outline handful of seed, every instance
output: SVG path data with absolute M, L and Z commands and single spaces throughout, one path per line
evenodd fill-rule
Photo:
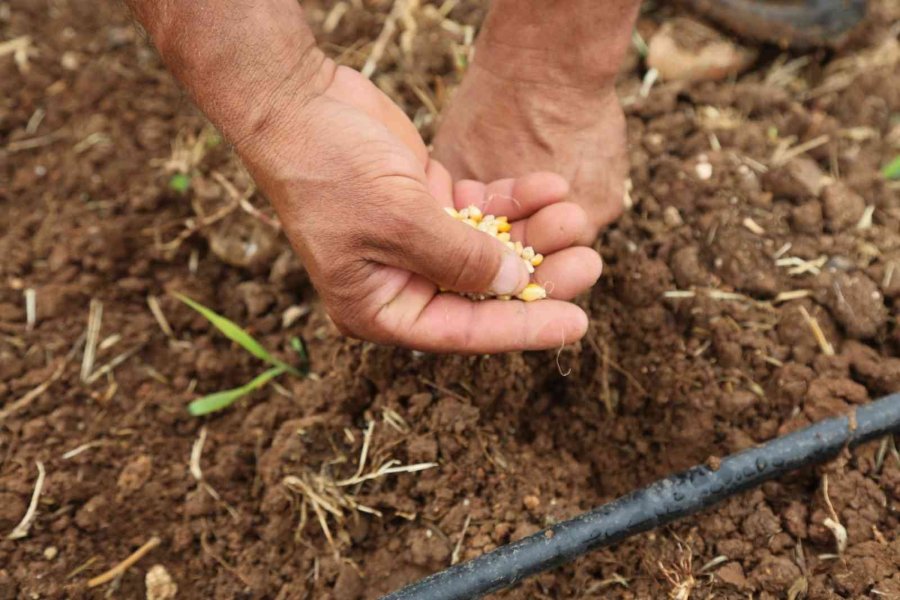
M 542 263 L 544 258 L 541 254 L 535 252 L 534 248 L 530 246 L 525 246 L 519 241 L 512 242 L 510 234 L 511 226 L 506 216 L 497 216 L 483 213 L 478 207 L 472 205 L 458 211 L 453 208 L 445 208 L 446 212 L 452 217 L 476 229 L 494 237 L 503 243 L 517 254 L 522 260 L 530 274 L 534 273 L 536 267 Z M 527 302 L 543 299 L 547 297 L 547 292 L 539 283 L 531 282 L 514 297 Z M 463 294 L 467 297 L 477 300 L 483 300 L 494 296 L 487 294 Z M 496 296 L 503 300 L 509 300 L 512 296 Z

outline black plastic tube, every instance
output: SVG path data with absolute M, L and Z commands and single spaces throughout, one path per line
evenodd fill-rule
M 381 600 L 468 600 L 511 586 L 525 578 L 572 560 L 595 549 L 613 544 L 633 535 L 650 530 L 703 510 L 727 498 L 796 469 L 822 462 L 834 457 L 846 446 L 854 446 L 900 430 L 900 392 L 858 408 L 852 416 L 829 419 L 722 459 L 717 470 L 703 464 L 666 478 L 586 513 L 464 563 L 452 567 L 386 596 Z

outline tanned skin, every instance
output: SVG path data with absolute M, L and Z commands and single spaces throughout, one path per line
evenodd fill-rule
M 331 318 L 344 333 L 372 341 L 434 352 L 485 353 L 558 347 L 583 337 L 588 323 L 585 313 L 569 301 L 592 286 L 601 273 L 601 257 L 589 247 L 601 223 L 619 211 L 621 176 L 618 158 L 564 150 L 566 128 L 554 126 L 541 134 L 542 121 L 511 113 L 510 129 L 526 124 L 536 136 L 522 138 L 523 153 L 509 155 L 504 166 L 495 162 L 464 163 L 459 156 L 496 142 L 494 135 L 453 119 L 453 108 L 438 140 L 439 153 L 453 163 L 454 176 L 428 152 L 413 124 L 391 100 L 357 72 L 335 64 L 320 51 L 297 0 L 127 0 L 174 76 L 231 143 L 277 211 L 291 243 L 300 256 Z M 544 21 L 511 6 L 519 0 L 496 0 L 479 44 L 506 66 L 508 57 L 522 56 L 537 93 L 543 93 L 548 103 L 598 102 L 609 107 L 599 116 L 615 122 L 596 131 L 614 130 L 604 142 L 609 149 L 624 145 L 612 93 L 615 65 L 625 50 L 620 41 L 630 34 L 635 2 L 618 0 L 602 3 L 611 10 L 590 12 L 609 33 L 604 57 L 593 62 L 587 49 L 559 62 L 539 31 Z M 551 299 L 530 303 L 494 300 L 475 303 L 456 295 L 439 293 L 440 287 L 466 292 L 516 293 L 529 279 L 521 261 L 498 241 L 446 216 L 443 207 L 474 205 L 511 217 L 513 236 L 547 256 L 534 276 L 549 288 Z M 537 7 L 552 5 L 546 26 L 564 30 L 565 15 L 591 5 L 589 0 L 527 1 Z M 570 181 L 582 187 L 584 170 L 610 171 L 608 185 L 590 200 L 581 194 L 569 203 Z M 487 78 L 464 85 L 454 106 L 463 112 L 467 104 L 497 97 Z M 559 143 L 551 158 L 580 161 L 569 179 L 547 171 L 571 172 L 573 165 L 557 163 L 526 147 L 533 144 L 543 147 Z M 504 39 L 520 30 L 523 52 L 510 52 Z M 584 81 L 571 71 L 585 65 L 598 68 L 603 77 L 584 71 Z M 512 108 L 529 106 L 525 93 L 516 92 Z M 483 56 L 484 71 L 508 77 Z M 606 217 L 598 218 L 595 205 L 604 206 Z M 570 104 L 567 110 L 584 111 L 584 105 Z M 588 145 L 583 135 L 576 141 L 582 149 Z M 523 71 L 522 88 L 530 81 Z

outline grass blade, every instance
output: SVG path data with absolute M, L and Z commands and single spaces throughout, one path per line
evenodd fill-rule
M 305 344 L 301 338 L 297 337 L 294 337 L 289 341 L 292 348 L 298 355 L 300 359 L 298 370 L 305 376 L 309 375 L 310 365 L 310 361 Z
M 900 155 L 898 155 L 889 163 L 884 167 L 882 173 L 885 179 L 892 180 L 896 180 L 900 179 Z
M 243 386 L 229 390 L 214 393 L 203 397 L 191 402 L 188 409 L 192 416 L 202 416 L 225 408 L 244 396 L 260 388 L 276 377 L 287 371 L 280 366 L 265 371 Z
M 276 367 L 297 376 L 302 376 L 298 370 L 271 355 L 259 342 L 239 326 L 230 320 L 201 304 L 182 294 L 176 292 L 175 296 L 181 301 L 202 315 L 225 336 L 239 345 L 252 355 Z

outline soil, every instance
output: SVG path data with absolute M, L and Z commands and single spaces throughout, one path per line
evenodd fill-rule
M 31 51 L 0 57 L 0 530 L 0 598 L 143 598 L 147 573 L 156 598 L 168 597 L 174 582 L 180 598 L 373 598 L 461 559 L 468 559 L 679 470 L 735 452 L 900 388 L 900 196 L 877 172 L 900 146 L 897 25 L 900 9 L 892 0 L 873 1 L 871 20 L 841 52 L 786 56 L 765 48 L 755 67 L 734 82 L 659 84 L 641 97 L 642 61 L 631 56 L 620 89 L 628 116 L 633 207 L 598 243 L 606 262 L 605 276 L 584 302 L 592 327 L 583 343 L 554 352 L 472 357 L 424 355 L 343 339 L 328 319 L 265 205 L 231 153 L 181 93 L 117 1 L 0 0 L 0 40 L 31 35 Z M 887 438 L 734 498 L 712 511 L 593 554 L 497 596 L 507 598 L 657 598 L 687 590 L 693 598 L 900 598 L 900 456 Z M 426 136 L 460 76 L 458 54 L 484 14 L 482 3 L 464 0 L 453 6 L 443 27 L 436 7 L 425 5 L 401 29 L 407 36 L 389 45 L 374 79 L 411 114 Z M 169 294 L 181 290 L 241 324 L 286 360 L 294 360 L 291 338 L 305 339 L 312 365 L 309 378 L 284 378 L 212 418 L 192 419 L 184 406 L 197 395 L 244 384 L 263 368 Z M 354 3 L 328 33 L 330 2 L 310 9 L 310 17 L 329 53 L 361 67 L 392 3 Z M 339 488 L 332 484 L 356 474 L 367 424 L 374 422 L 364 474 L 384 464 L 438 463 L 434 469 L 381 476 Z M 116 361 L 104 375 L 81 378 L 90 304 L 103 309 L 93 373 Z M 89 589 L 87 581 L 114 566 L 155 535 L 162 543 L 111 583 Z M 47 469 L 34 520 L 25 538 L 5 538 L 25 514 L 37 479 L 37 460 Z M 642 16 L 641 31 L 652 31 L 677 12 L 661 7 Z M 826 519 L 835 517 L 847 531 L 847 549 L 839 555 Z M 189 467 L 192 449 L 203 435 L 200 484 Z M 35 325 L 26 325 L 25 290 L 36 297 Z M 179 171 L 190 175 L 190 189 L 181 193 L 171 180 Z M 829 356 L 813 334 L 813 319 L 835 353 Z M 318 515 L 303 484 L 323 498 Z M 255 209 L 234 208 L 241 196 Z

